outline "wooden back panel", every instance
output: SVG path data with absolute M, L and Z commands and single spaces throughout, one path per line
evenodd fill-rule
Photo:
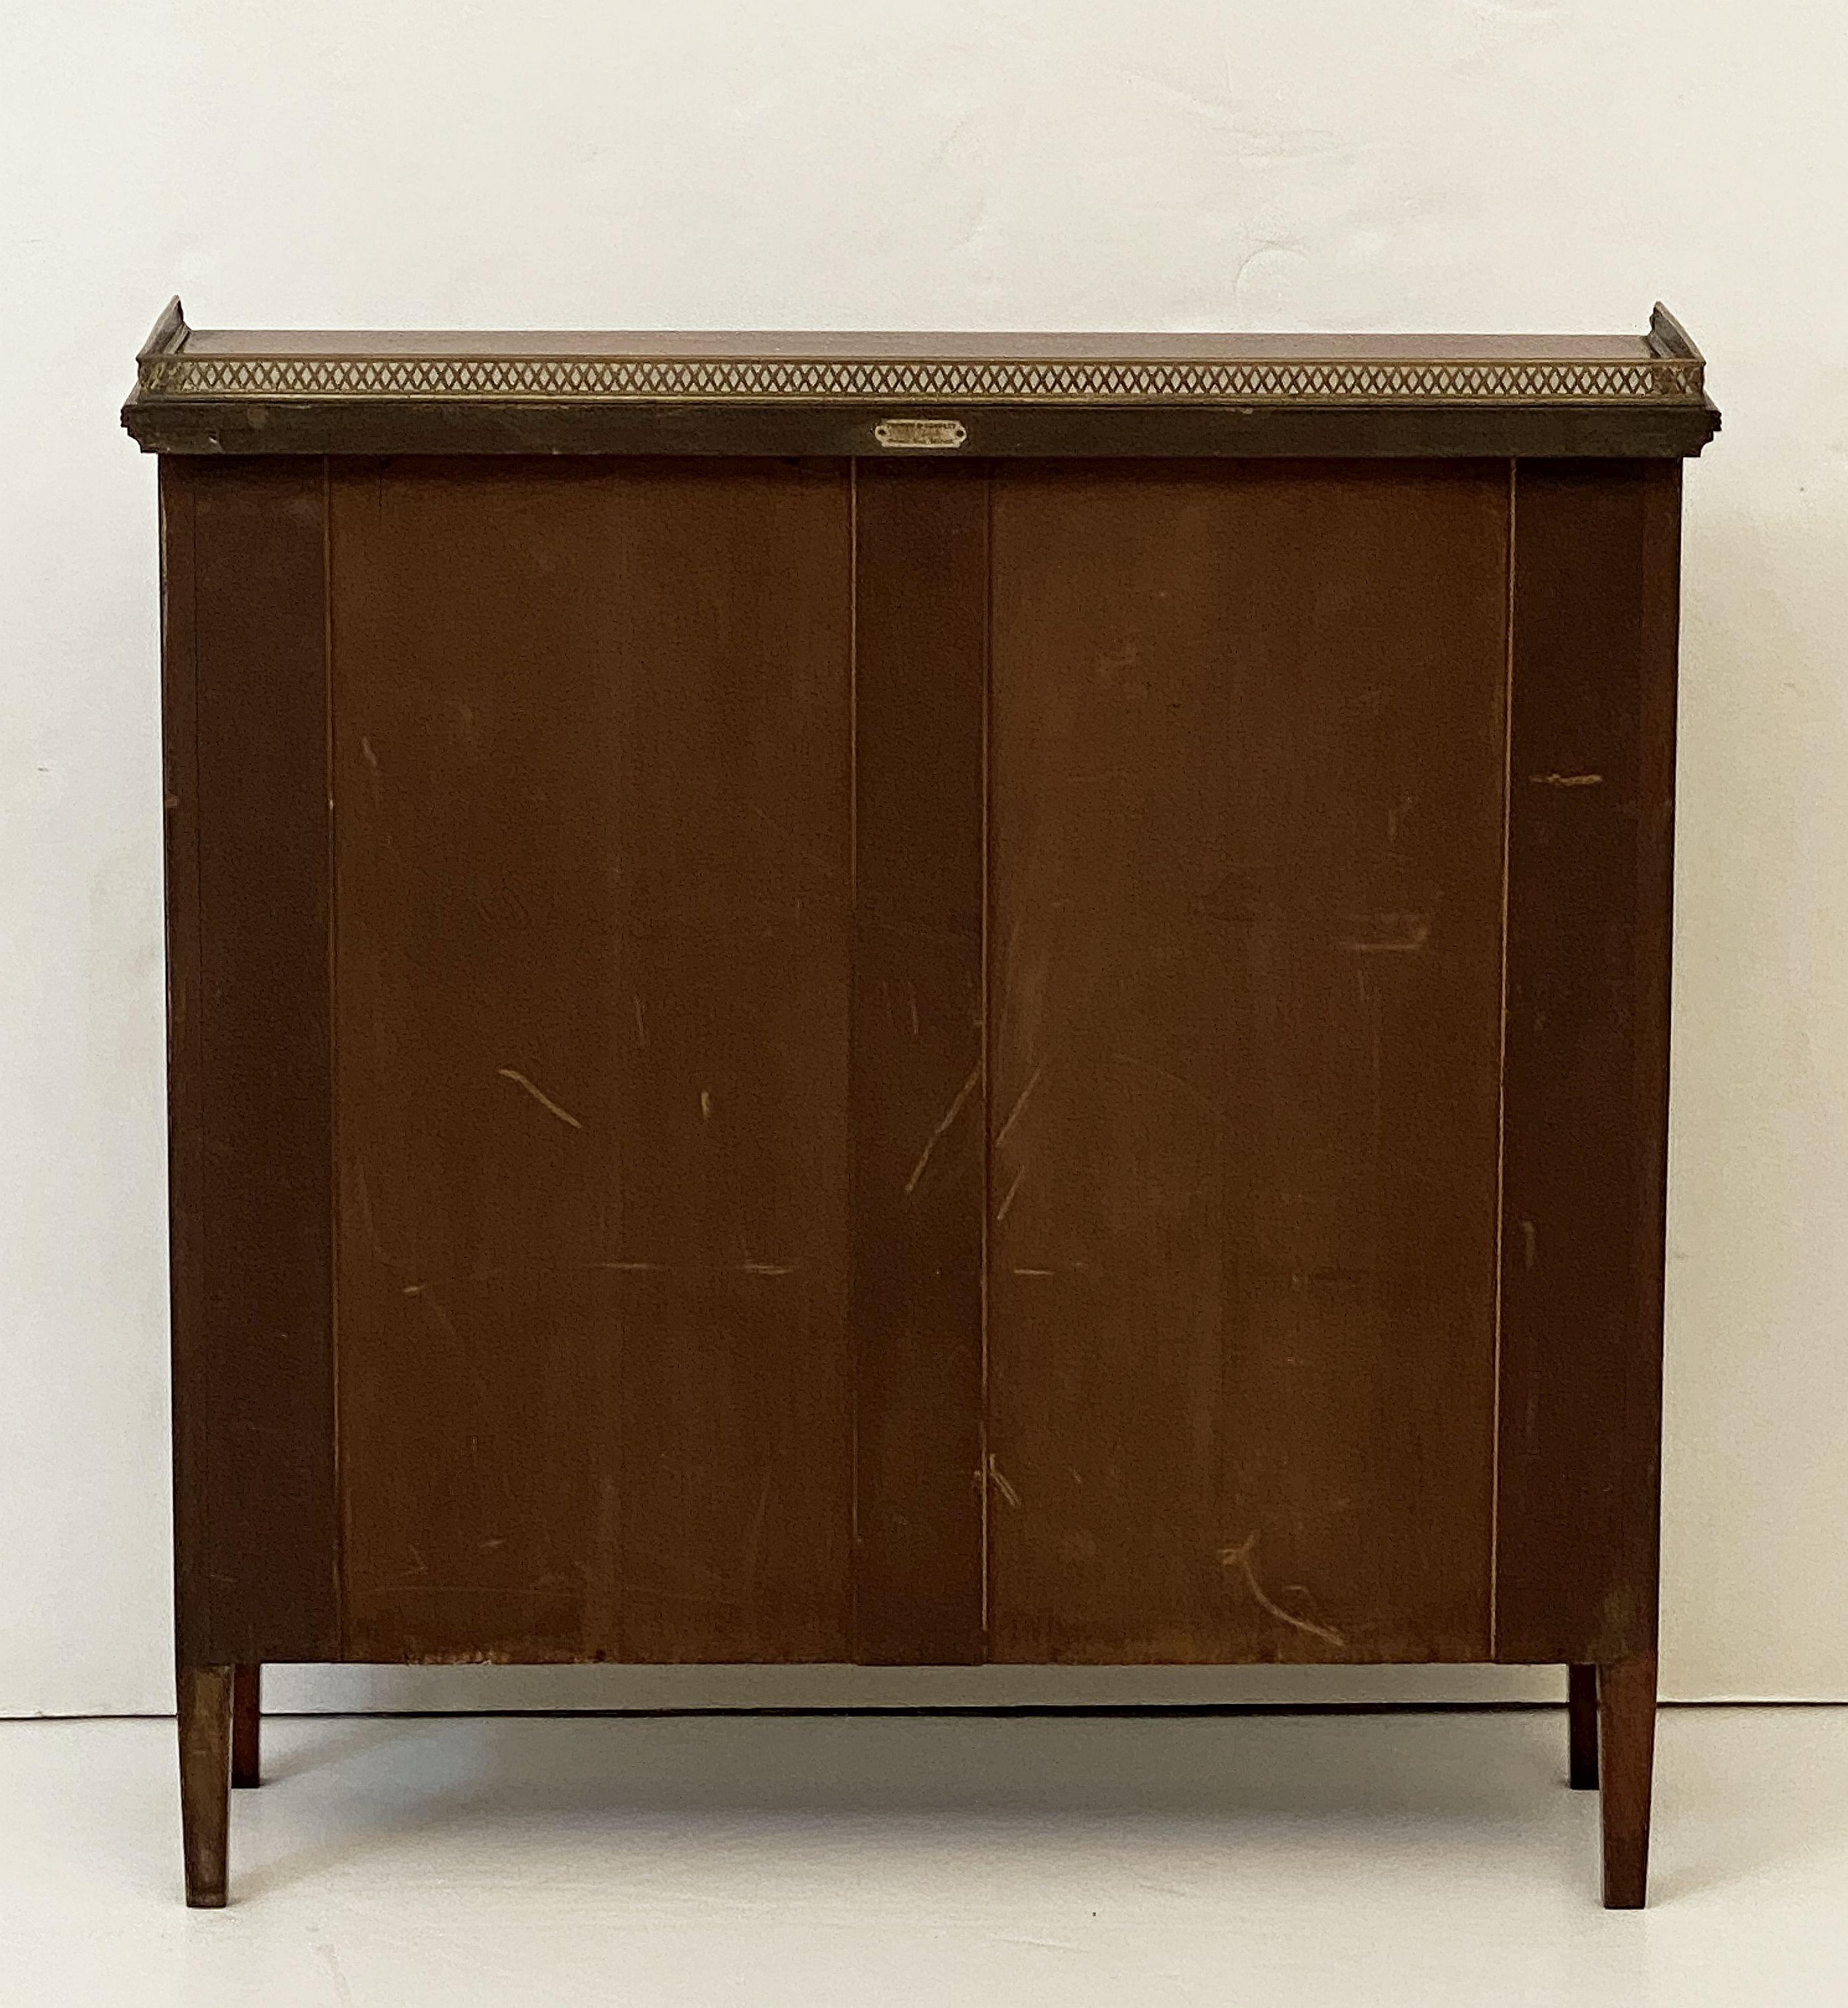
M 993 1220 L 990 1289 L 992 1652 L 1009 1660 L 1484 1659 L 1489 1639 L 1509 480 L 1505 465 L 1011 469 L 997 490 L 991 835 Z
M 331 1086 L 325 473 L 320 463 L 255 461 L 231 466 L 168 461 L 161 469 L 177 1644 L 185 1664 L 335 1658 L 341 1653 L 333 1405 Z
M 848 1653 L 851 1476 L 845 1246 L 850 893 L 848 492 L 843 466 L 420 464 L 338 468 L 332 503 L 339 1414 L 348 1651 L 375 1660 L 482 1653 L 522 1658 L 835 1659 Z
M 856 463 L 519 458 L 172 462 L 165 467 L 177 1482 L 182 1653 L 190 1659 L 1604 1660 L 1653 1640 L 1677 469 L 1477 462 Z

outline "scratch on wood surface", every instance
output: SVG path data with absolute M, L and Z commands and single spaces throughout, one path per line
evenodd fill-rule
M 1197 1104 L 1229 1129 L 1234 1127 L 1227 1111 L 1190 1081 L 1180 1075 L 1127 1052 L 1113 1052 L 1109 1057 L 1114 1062 L 1136 1068 L 1182 1090 Z
M 982 1072 L 981 1062 L 978 1061 L 926 1144 L 903 1187 L 907 1197 L 914 1193 L 928 1166 L 937 1144 L 952 1126 L 979 1082 Z
M 1220 1557 L 1223 1568 L 1240 1571 L 1251 1593 L 1261 1608 L 1281 1622 L 1340 1649 L 1346 1649 L 1347 1642 L 1341 1632 L 1290 1613 L 1266 1594 L 1258 1578 L 1251 1558 L 1260 1536 L 1255 1531 L 1244 1543 L 1222 1550 Z
M 737 1608 L 744 1600 L 730 1591 L 689 1589 L 639 1581 L 628 1585 L 628 1593 L 639 1600 L 656 1598 L 672 1603 L 703 1607 L 730 1609 Z
M 999 1468 L 993 1455 L 990 1453 L 987 1460 L 987 1470 L 989 1479 L 1005 1502 L 1011 1508 L 1018 1509 L 1022 1505 L 1020 1495 Z
M 746 1261 L 740 1265 L 742 1273 L 763 1276 L 785 1276 L 795 1272 L 798 1266 L 795 1263 L 774 1263 L 758 1261 Z
M 1376 934 L 1358 932 L 1343 939 L 1342 946 L 1353 952 L 1364 953 L 1409 953 L 1423 950 L 1432 933 L 1429 916 L 1417 914 L 1384 913 L 1372 917 L 1369 924 L 1379 931 Z
M 710 1121 L 713 1109 L 713 1099 L 709 1089 L 702 1088 L 699 1098 L 702 1119 Z
M 585 1127 L 580 1120 L 550 1098 L 526 1075 L 516 1069 L 502 1066 L 497 1071 L 500 1076 L 516 1084 L 552 1115 L 575 1130 L 582 1130 Z
M 627 1273 L 656 1273 L 662 1265 L 653 1262 L 635 1260 L 603 1260 L 589 1265 L 600 1271 Z
M 459 1332 L 445 1307 L 434 1294 L 426 1289 L 420 1293 L 420 1301 L 444 1337 L 452 1345 L 460 1349 L 462 1344 Z
M 1593 787 L 1603 784 L 1605 776 L 1597 772 L 1549 772 L 1529 775 L 1531 784 L 1558 788 L 1574 788 Z
M 1052 1268 L 1020 1267 L 1012 1268 L 1012 1274 L 1018 1277 L 1034 1278 L 1050 1278 L 1056 1273 Z
M 364 1227 L 364 1232 L 376 1259 L 384 1267 L 402 1269 L 410 1265 L 405 1259 L 393 1253 L 383 1244 L 378 1232 L 363 1161 L 358 1161 L 354 1167 L 355 1196 L 358 1212 Z
M 1036 1066 L 994 1137 L 993 1147 L 997 1150 L 1003 1145 L 1018 1120 L 1044 1073 L 1051 1056 L 1049 1052 Z
M 402 1294 L 407 1296 L 414 1296 L 422 1294 L 427 1286 L 423 1284 L 413 1282 L 403 1286 Z
M 994 1216 L 996 1225 L 1004 1221 L 1026 1176 L 1026 1167 L 1023 1165 L 1017 1172 L 997 1207 Z

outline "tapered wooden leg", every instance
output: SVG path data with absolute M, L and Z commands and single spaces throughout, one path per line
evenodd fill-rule
M 1604 1905 L 1609 1908 L 1641 1908 L 1646 1897 L 1657 1680 L 1657 1658 L 1653 1652 L 1598 1667 L 1597 1674 Z
M 234 1667 L 231 1785 L 235 1788 L 253 1788 L 260 1784 L 260 1711 L 261 1666 L 253 1663 Z
M 1595 1790 L 1598 1784 L 1598 1755 L 1597 1670 L 1593 1665 L 1571 1665 L 1568 1669 L 1569 1745 L 1569 1782 L 1574 1790 Z
M 179 1667 L 177 1683 L 179 1745 L 186 1902 L 192 1907 L 221 1907 L 226 1903 L 229 1770 L 233 1673 L 229 1665 Z

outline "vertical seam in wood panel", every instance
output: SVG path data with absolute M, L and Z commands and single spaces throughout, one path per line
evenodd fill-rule
M 860 1405 L 863 1335 L 855 1327 L 858 1154 L 854 1104 L 857 1009 L 859 818 L 858 814 L 859 585 L 858 460 L 850 456 L 848 461 L 848 822 L 849 873 L 846 1126 L 847 1292 L 849 1310 L 849 1418 L 850 1523 L 849 1611 L 851 1646 L 856 1661 L 860 1656 L 859 1581 L 861 1522 Z
M 193 827 L 192 860 L 194 953 L 193 1020 L 194 1151 L 202 1154 L 207 1128 L 205 1113 L 207 1081 L 204 1058 L 206 1001 L 203 844 L 200 825 L 203 790 L 199 763 L 202 738 L 201 679 L 200 675 L 197 495 L 196 483 L 189 471 L 186 485 L 188 521 L 189 633 L 193 716 Z M 204 1328 L 204 1279 L 210 1274 L 208 1219 L 202 1171 L 195 1181 L 193 1197 L 194 1260 L 200 1285 L 194 1320 Z M 189 1424 L 188 1467 L 196 1503 L 191 1516 L 203 1547 L 209 1547 L 210 1534 L 196 1502 L 212 1499 L 212 1489 L 204 1482 L 201 1466 L 204 1460 L 195 1422 Z M 206 1631 L 215 1646 L 220 1636 L 214 1573 L 207 1573 L 205 1600 Z M 187 1342 L 194 1349 L 200 1341 L 196 1331 Z
M 1496 1190 L 1494 1252 L 1491 1437 L 1491 1490 L 1489 1553 L 1489 1652 L 1492 1661 L 1498 1652 L 1498 1621 L 1503 1325 L 1505 1254 L 1507 1034 L 1509 1000 L 1509 946 L 1514 676 L 1517 460 L 1511 457 L 1508 463 L 1506 497 L 1503 795 L 1501 845 Z
M 1647 1458 L 1655 1473 L 1648 1504 L 1652 1532 L 1648 1559 L 1652 1587 L 1646 1614 L 1651 1651 L 1659 1640 L 1662 1430 L 1665 1358 L 1670 1120 L 1671 1117 L 1675 878 L 1675 815 L 1677 796 L 1683 465 L 1678 460 L 1645 467 L 1640 598 L 1638 737 L 1636 756 L 1637 857 L 1636 950 L 1645 946 L 1646 915 L 1659 913 L 1663 932 L 1653 973 L 1633 964 L 1633 990 L 1655 1005 L 1655 1019 L 1637 1009 L 1632 1095 L 1648 1094 L 1636 1131 L 1644 1143 L 1639 1228 L 1650 1250 L 1641 1273 L 1647 1352 L 1652 1356 L 1652 1417 Z M 1654 590 L 1654 567 L 1660 564 L 1667 573 L 1662 594 Z M 1649 751 L 1653 742 L 1662 755 L 1662 770 L 1652 772 Z M 1666 797 L 1644 789 L 1652 779 L 1666 785 Z M 1646 878 L 1641 868 L 1647 862 L 1655 868 Z
M 324 673 L 325 718 L 324 784 L 326 795 L 327 1062 L 328 1130 L 328 1373 L 330 1452 L 333 1486 L 332 1561 L 335 1646 L 341 1660 L 346 1656 L 346 1614 L 344 1590 L 346 1519 L 341 1455 L 339 1272 L 340 1250 L 338 935 L 338 852 L 336 838 L 335 690 L 331 539 L 331 461 L 323 456 L 323 536 Z
M 857 907 L 858 839 L 858 681 L 859 628 L 859 527 L 857 458 L 848 458 L 849 598 L 849 876 L 850 903 Z
M 179 1324 L 177 1303 L 180 1264 L 176 1260 L 176 1225 L 182 1214 L 174 1138 L 175 1057 L 180 1045 L 174 1001 L 174 812 L 178 794 L 175 787 L 172 676 L 174 624 L 171 604 L 170 491 L 164 459 L 156 459 L 161 801 L 161 877 L 168 1269 L 169 1485 L 173 1543 L 172 1577 L 176 1664 L 183 1637 L 179 1565 L 184 1544 L 185 1515 L 181 1490 L 182 1462 L 179 1441 L 182 1405 L 178 1356 Z
M 990 755 L 993 668 L 993 646 L 994 574 L 993 530 L 994 469 L 991 461 L 984 475 L 983 626 L 981 687 L 981 751 L 980 933 L 979 981 L 980 1095 L 979 1103 L 982 1131 L 979 1298 L 980 1418 L 979 1494 L 981 1513 L 981 1627 L 982 1659 L 989 1658 L 991 1451 L 989 1431 L 989 1249 L 993 1179 L 993 1126 L 990 1107 L 992 1009 L 989 932 L 992 899 L 990 843 Z
M 627 1541 L 633 1513 L 627 1494 L 631 1464 L 626 1430 L 629 1375 L 627 1296 L 618 1292 L 612 1316 L 613 1355 L 609 1371 L 614 1392 L 614 1417 L 603 1439 L 608 1490 L 599 1490 L 597 1507 L 599 1542 L 607 1542 L 599 1558 L 611 1578 L 591 1593 L 603 1601 L 597 1616 L 607 1612 L 611 1639 L 593 1649 L 611 1650 L 626 1663 L 635 1617 L 627 1589 L 630 1573 Z M 621 869 L 630 811 L 635 733 L 632 692 L 624 689 L 616 700 L 618 742 L 613 780 L 615 804 L 611 836 L 619 877 L 616 889 L 616 932 L 618 956 L 625 969 L 633 970 L 633 875 Z M 620 1125 L 611 1142 L 615 1167 L 605 1186 L 614 1192 L 614 1237 L 609 1252 L 616 1260 L 623 1257 L 628 1196 L 625 1137 Z M 621 483 L 613 477 L 598 483 L 599 520 L 614 543 L 620 539 L 619 521 L 614 521 Z M 580 1618 L 580 1632 L 589 1631 L 593 1619 Z

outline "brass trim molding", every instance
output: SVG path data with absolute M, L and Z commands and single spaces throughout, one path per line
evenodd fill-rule
M 1659 304 L 1644 334 L 1334 334 L 665 331 L 193 331 L 174 299 L 143 343 L 122 422 L 145 451 L 208 455 L 345 453 L 842 457 L 967 450 L 987 458 L 1686 458 L 1698 454 L 1721 422 L 1705 391 L 1705 362 L 1680 323 Z
M 1372 407 L 1413 404 L 1687 405 L 1702 399 L 1704 366 L 1699 356 L 1659 353 L 1630 359 L 1343 359 L 1189 360 L 947 358 L 940 359 L 451 355 L 192 355 L 182 349 L 143 353 L 137 380 L 143 394 L 166 398 L 636 402 L 705 401 L 733 403 L 919 401 L 973 404 L 1110 405 L 1156 404 Z

